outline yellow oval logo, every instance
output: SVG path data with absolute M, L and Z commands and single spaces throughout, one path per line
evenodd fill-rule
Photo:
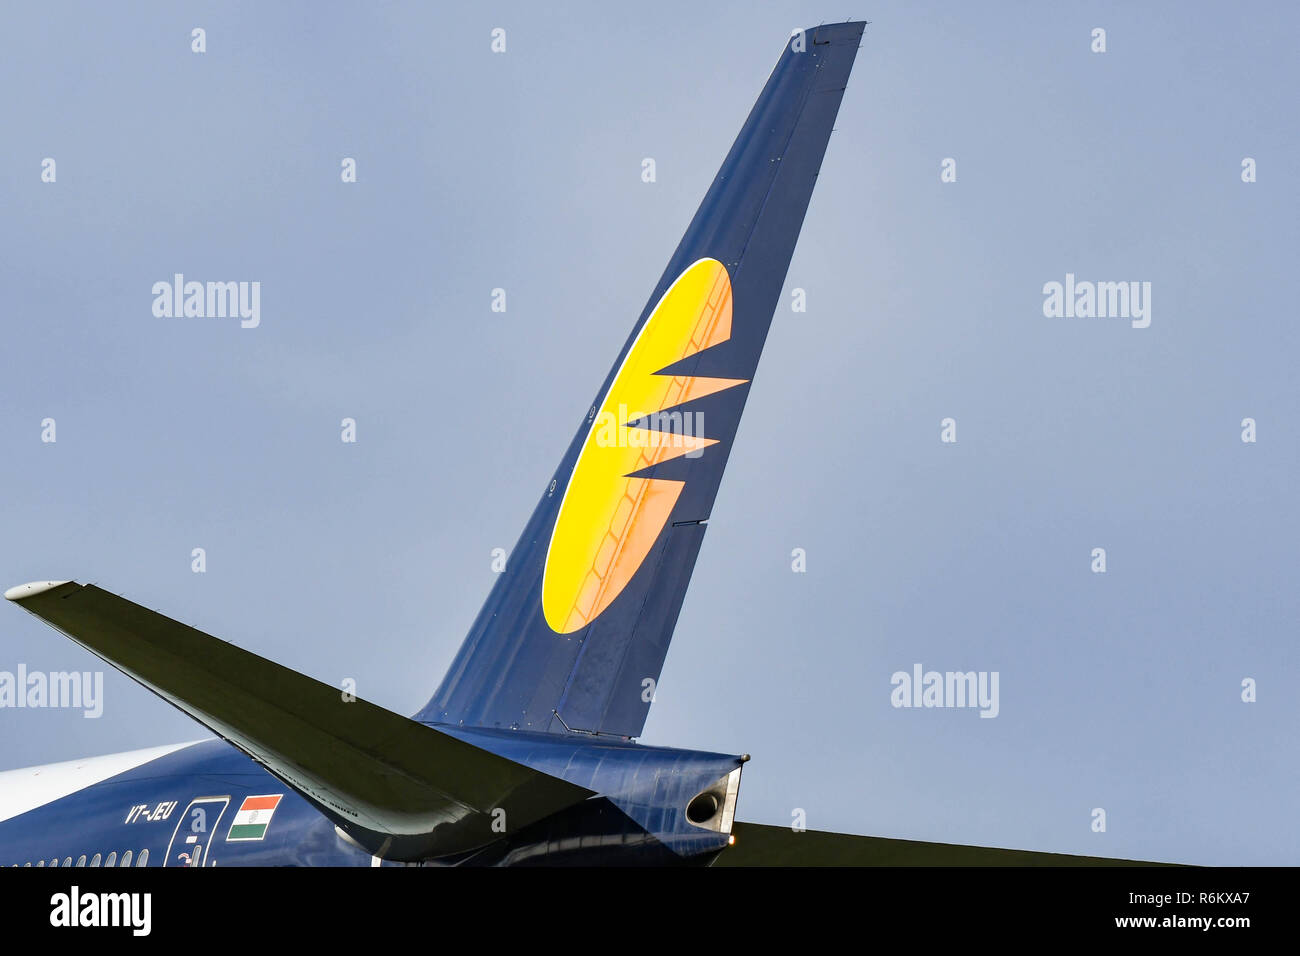
M 665 525 L 683 487 L 682 481 L 633 477 L 635 473 L 683 455 L 696 455 L 716 441 L 701 436 L 702 428 L 692 428 L 690 413 L 665 412 L 696 399 L 741 384 L 746 380 L 670 375 L 660 371 L 731 336 L 732 299 L 729 275 L 721 262 L 707 257 L 689 266 L 664 294 L 642 328 L 604 398 L 577 459 L 560 507 L 547 554 L 542 587 L 543 611 L 548 624 L 557 633 L 571 633 L 585 627 L 611 604 L 635 574 Z

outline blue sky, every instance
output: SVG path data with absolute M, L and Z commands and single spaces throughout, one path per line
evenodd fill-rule
M 510 548 L 793 28 L 852 13 L 870 20 L 646 728 L 645 742 L 751 754 L 740 795 L 740 818 L 785 824 L 799 807 L 813 829 L 1197 863 L 1294 865 L 1300 852 L 1297 662 L 1297 327 L 1294 321 L 1296 10 L 1289 5 L 1107 4 L 882 4 L 854 11 L 807 4 L 666 4 L 627 11 L 603 4 L 379 5 L 323 12 L 314 4 L 9 5 L 0 38 L 6 138 L 0 161 L 6 347 L 0 351 L 1 584 L 48 578 L 91 581 L 235 643 L 405 714 L 420 708 L 435 687 L 492 583 L 491 549 Z M 66 710 L 0 710 L 0 769 L 205 737 L 200 727 L 124 678 L 108 673 L 101 719 Z M 1000 673 L 1000 713 L 891 707 L 891 674 L 913 667 Z M 153 316 L 151 287 L 179 272 L 192 279 L 260 281 L 262 322 Z M 1151 323 L 1044 317 L 1042 286 L 1070 273 L 1082 280 L 1151 282 Z M 0 670 L 97 670 L 98 662 L 16 608 L 0 609 Z M 340 182 L 342 158 L 357 159 L 358 183 Z M 342 418 L 357 420 L 358 442 L 340 442 Z M 207 53 L 190 52 L 192 28 L 206 29 Z M 207 550 L 207 573 L 190 572 L 194 547 Z M 1106 548 L 1107 573 L 1091 573 L 1093 548 Z M 1257 161 L 1257 183 L 1241 182 L 1242 158 Z M 492 28 L 506 29 L 506 53 L 490 51 Z M 641 182 L 642 158 L 656 159 L 657 182 Z M 40 441 L 44 418 L 57 420 L 57 443 Z M 507 312 L 490 311 L 495 287 L 507 289 Z M 939 441 L 946 417 L 957 421 L 957 443 Z M 43 158 L 56 159 L 57 182 L 41 182 Z M 1240 441 L 1245 417 L 1257 420 L 1257 442 Z M 1106 29 L 1107 52 L 1090 52 L 1095 27 Z M 806 290 L 807 312 L 789 309 L 792 289 Z M 806 550 L 807 572 L 791 572 L 792 549 Z M 1241 701 L 1244 678 L 1257 681 L 1258 701 Z

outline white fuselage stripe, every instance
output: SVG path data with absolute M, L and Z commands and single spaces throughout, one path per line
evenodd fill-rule
M 0 772 L 0 822 L 12 818 L 199 742 L 191 741 L 133 751 Z

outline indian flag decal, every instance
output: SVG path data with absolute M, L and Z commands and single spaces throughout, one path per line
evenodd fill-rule
M 249 796 L 244 799 L 235 816 L 226 838 L 227 842 L 252 841 L 259 841 L 263 839 L 276 809 L 284 794 L 277 795 Z

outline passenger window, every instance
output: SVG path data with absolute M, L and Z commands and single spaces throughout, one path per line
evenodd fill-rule
M 79 855 L 76 865 L 78 867 L 85 867 L 87 858 L 85 854 Z
M 144 848 L 140 853 L 136 863 L 136 867 L 146 867 L 148 864 L 149 852 L 147 848 Z
M 110 868 L 116 865 L 117 854 L 116 851 L 112 851 L 104 861 L 104 868 Z
M 101 863 L 101 853 L 96 853 L 92 859 L 90 863 L 90 867 L 99 867 Z
M 131 865 L 132 855 L 132 850 L 128 850 L 123 853 L 120 865 L 122 867 L 128 867 Z
M 42 858 L 42 860 L 38 861 L 37 866 L 38 868 L 42 868 L 45 867 L 45 862 Z
M 65 858 L 62 865 L 66 868 L 72 866 L 72 859 L 70 856 Z

